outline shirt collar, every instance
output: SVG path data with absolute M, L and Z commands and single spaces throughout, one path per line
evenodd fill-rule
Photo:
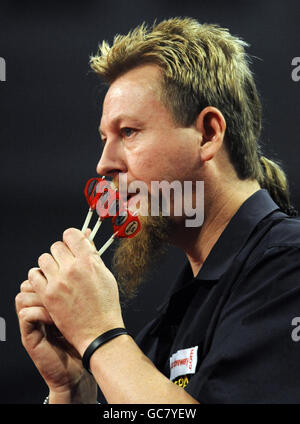
M 248 198 L 240 207 L 230 221 L 213 247 L 199 272 L 195 278 L 199 280 L 217 280 L 224 274 L 231 264 L 235 257 L 247 241 L 254 229 L 260 221 L 275 210 L 280 208 L 273 200 L 266 189 L 260 189 Z
M 186 287 L 192 285 L 201 280 L 201 284 L 215 284 L 227 270 L 243 246 L 247 241 L 250 235 L 261 220 L 274 211 L 279 209 L 279 206 L 274 202 L 266 189 L 260 189 L 247 199 L 233 216 L 210 252 L 198 274 L 194 278 L 189 261 L 186 259 L 185 265 L 176 282 L 169 292 L 164 302 L 156 308 L 160 312 L 169 302 L 170 297 L 181 291 L 182 287 Z

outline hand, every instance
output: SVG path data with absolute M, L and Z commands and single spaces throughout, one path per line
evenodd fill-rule
M 57 327 L 72 346 L 82 355 L 89 344 L 99 335 L 113 328 L 124 326 L 119 299 L 118 287 L 114 277 L 101 260 L 95 248 L 83 234 L 78 229 L 67 229 L 63 235 L 63 241 L 54 243 L 50 248 L 51 254 L 46 253 L 40 256 L 38 261 L 41 271 L 34 269 L 29 271 L 29 278 L 35 291 L 39 296 L 43 304 Z
M 22 341 L 24 346 L 49 388 L 50 392 L 50 402 L 65 403 L 73 402 L 88 403 L 96 403 L 97 390 L 97 386 L 92 376 L 87 373 L 82 366 L 81 359 L 77 351 L 68 343 L 55 326 L 51 317 L 41 302 L 39 297 L 34 290 L 30 281 L 26 280 L 21 284 L 20 291 L 16 297 L 16 310 L 18 315 Z M 40 273 L 40 270 L 36 269 L 35 273 Z

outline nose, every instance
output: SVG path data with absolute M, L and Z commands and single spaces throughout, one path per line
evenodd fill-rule
M 104 148 L 96 169 L 98 174 L 104 176 L 111 176 L 113 177 L 118 174 L 122 172 L 123 173 L 127 172 L 127 167 L 125 163 L 124 156 L 122 149 L 122 147 L 119 143 L 112 141 L 107 140 L 104 146 Z

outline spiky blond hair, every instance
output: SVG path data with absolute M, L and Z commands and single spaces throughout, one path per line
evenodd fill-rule
M 157 64 L 162 69 L 161 98 L 172 114 L 175 121 L 184 126 L 190 126 L 204 107 L 213 106 L 219 109 L 225 117 L 226 123 L 225 145 L 235 170 L 240 179 L 256 179 L 263 187 L 268 189 L 271 195 L 283 210 L 289 213 L 290 203 L 286 176 L 278 164 L 262 156 L 259 143 L 262 116 L 261 105 L 250 66 L 250 58 L 244 48 L 249 45 L 240 38 L 230 34 L 228 30 L 215 24 L 201 24 L 193 18 L 172 18 L 155 24 L 150 29 L 144 23 L 125 35 L 115 35 L 112 47 L 105 41 L 100 45 L 98 54 L 90 58 L 90 67 L 107 82 L 111 83 L 123 74 L 137 66 L 148 63 Z

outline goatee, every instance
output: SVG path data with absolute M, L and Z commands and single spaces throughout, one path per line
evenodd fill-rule
M 169 240 L 173 225 L 170 217 L 160 216 L 140 216 L 141 228 L 140 232 L 134 237 L 130 239 L 120 239 L 113 256 L 112 261 L 112 270 L 115 276 L 119 286 L 120 292 L 125 299 L 131 299 L 136 295 L 137 289 L 145 278 L 149 270 L 162 256 L 167 250 L 168 240 Z

